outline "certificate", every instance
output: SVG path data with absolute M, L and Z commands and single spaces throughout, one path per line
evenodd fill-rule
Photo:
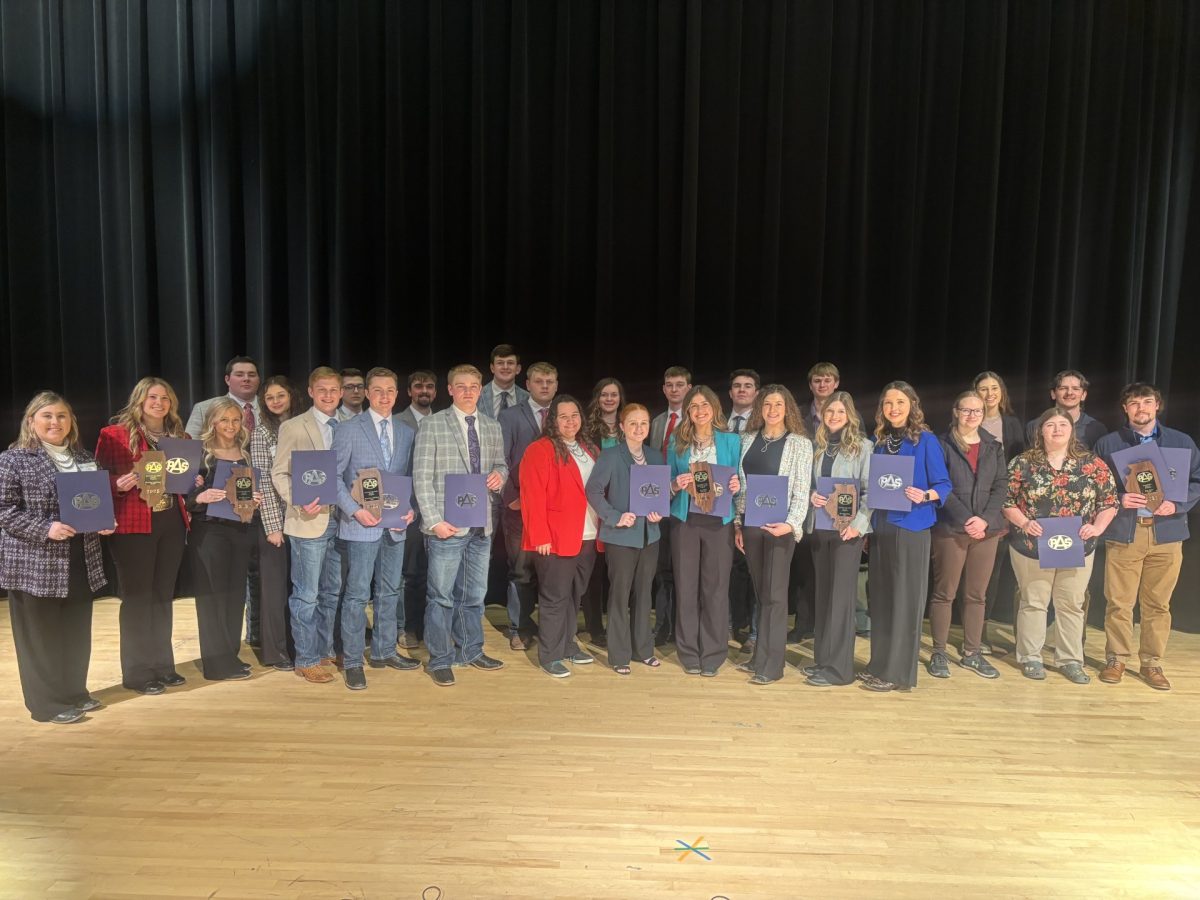
M 668 465 L 633 465 L 630 469 L 630 479 L 628 505 L 629 511 L 640 517 L 653 512 L 667 518 L 670 512 L 670 470 Z
M 59 520 L 82 534 L 110 530 L 115 527 L 115 518 L 111 484 L 108 471 L 103 470 L 74 472 L 60 472 L 55 474 L 59 505 Z
M 870 505 L 872 509 L 878 509 L 903 512 L 912 511 L 912 502 L 904 493 L 906 488 L 913 485 L 915 457 L 882 453 L 873 453 L 870 459 Z
M 709 471 L 716 495 L 713 501 L 711 512 L 705 512 L 689 495 L 689 508 L 691 512 L 709 515 L 723 519 L 729 515 L 732 509 L 732 493 L 728 487 L 730 479 L 736 474 L 736 470 L 732 467 L 709 464 Z
M 380 527 L 395 529 L 406 529 L 408 524 L 404 518 L 412 508 L 412 477 L 384 472 L 381 477 L 383 491 Z
M 241 523 L 243 521 L 228 497 L 207 505 L 207 516 L 228 520 Z M 224 489 L 230 477 L 234 467 L 243 468 L 250 468 L 240 461 L 216 460 L 213 481 L 213 487 L 217 489 Z M 262 478 L 260 470 L 253 468 L 254 482 L 253 489 L 257 490 Z
M 787 519 L 789 492 L 789 477 L 780 475 L 766 475 L 752 474 L 747 476 L 746 495 L 744 515 L 744 525 L 749 527 L 783 523 Z
M 480 474 L 449 474 L 445 476 L 444 520 L 456 528 L 486 527 L 487 520 L 488 492 L 486 485 L 487 476 Z
M 1164 495 L 1166 499 L 1176 503 L 1186 502 L 1188 498 L 1189 485 L 1192 462 L 1192 452 L 1190 448 L 1159 448 L 1166 462 L 1166 468 L 1160 470 L 1164 487 Z
M 204 448 L 200 441 L 183 438 L 163 437 L 158 442 L 158 449 L 163 452 L 166 458 L 166 492 L 187 495 L 195 485 L 195 478 L 200 468 Z
M 292 452 L 290 459 L 291 477 L 291 505 L 302 507 L 316 501 L 324 505 L 334 504 L 337 496 L 336 461 L 336 450 L 297 450 Z
M 1038 556 L 1040 568 L 1044 569 L 1067 568 L 1082 568 L 1085 563 L 1085 541 L 1078 536 L 1083 524 L 1082 518 L 1077 516 L 1041 518 L 1036 520 L 1043 530 L 1042 535 L 1037 538 Z

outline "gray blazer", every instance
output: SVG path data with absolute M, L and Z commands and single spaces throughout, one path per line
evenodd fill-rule
M 230 396 L 227 394 L 200 401 L 195 404 L 188 419 L 185 430 L 193 439 L 200 439 L 203 429 L 204 420 L 207 410 L 216 401 Z M 257 396 L 251 402 L 254 411 L 256 427 L 261 418 L 260 409 Z
M 414 414 L 410 405 L 395 417 L 400 421 L 407 425 L 416 433 L 419 427 L 420 422 Z
M 859 506 L 855 517 L 849 524 L 861 534 L 867 534 L 872 530 L 868 491 L 870 482 L 869 467 L 874 445 L 870 439 L 864 436 L 859 452 L 856 456 L 850 457 L 840 453 L 834 460 L 832 468 L 832 477 L 838 479 L 857 480 L 859 487 Z M 824 455 L 814 455 L 812 466 L 812 484 L 814 489 L 821 474 Z M 810 533 L 814 530 L 815 510 L 810 507 L 805 523 L 805 531 Z
M 470 466 L 467 446 L 453 406 L 422 419 L 415 443 L 413 461 L 414 493 L 422 516 L 421 531 L 431 535 L 435 526 L 444 520 L 445 476 L 449 474 L 470 474 Z M 481 472 L 486 475 L 496 471 L 505 480 L 508 476 L 508 468 L 504 460 L 501 427 L 496 421 L 480 414 L 475 423 L 480 442 Z M 485 534 L 491 534 L 495 525 L 493 503 L 489 503 Z
M 336 451 L 339 481 L 338 488 L 338 506 L 342 514 L 339 518 L 339 539 L 371 543 L 386 535 L 394 542 L 404 541 L 405 532 L 393 533 L 379 526 L 367 528 L 354 519 L 354 513 L 361 508 L 351 495 L 351 489 L 361 469 L 378 468 L 382 472 L 405 475 L 412 475 L 412 451 L 415 433 L 394 415 L 390 417 L 393 449 L 390 465 L 386 465 L 374 421 L 369 412 L 365 412 L 335 427 L 332 447 Z
M 627 445 L 623 439 L 620 443 L 601 452 L 585 487 L 589 505 L 598 515 L 601 522 L 597 537 L 604 543 L 635 548 L 641 548 L 660 540 L 660 526 L 639 515 L 633 526 L 620 528 L 615 527 L 621 516 L 629 510 L 630 471 L 634 463 Z M 645 447 L 644 454 L 648 465 L 665 465 L 663 454 L 653 447 Z
M 517 406 L 511 406 L 501 412 L 498 420 L 501 427 L 505 460 L 508 468 L 509 476 L 501 495 L 502 503 L 506 506 L 520 497 L 519 465 L 529 444 L 541 436 L 541 427 L 527 400 Z
M 788 507 L 785 521 L 792 526 L 794 540 L 798 543 L 803 537 L 805 519 L 808 513 L 813 450 L 811 441 L 806 437 L 797 434 L 789 433 L 785 436 L 778 474 L 788 476 Z M 746 432 L 741 435 L 741 443 L 738 472 L 741 489 L 736 496 L 737 521 L 741 523 L 744 517 L 746 498 L 746 475 L 744 471 L 744 458 L 759 432 Z
M 477 410 L 483 415 L 492 419 L 497 418 L 494 411 L 495 399 L 493 388 L 494 382 L 490 382 L 482 388 Z M 518 406 L 527 403 L 529 396 L 528 391 L 515 384 L 512 390 L 516 399 L 512 405 Z
M 648 445 L 652 448 L 661 452 L 663 450 L 664 438 L 669 418 L 669 410 L 661 413 L 652 419 Z M 676 422 L 676 429 L 682 421 L 683 413 L 682 409 Z

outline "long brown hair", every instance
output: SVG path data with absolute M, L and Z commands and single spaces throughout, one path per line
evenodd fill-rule
M 683 415 L 681 420 L 674 432 L 676 443 L 677 452 L 681 452 L 683 448 L 690 446 L 694 441 L 694 429 L 688 409 L 692 401 L 696 396 L 700 396 L 708 401 L 713 411 L 712 428 L 714 432 L 726 430 L 727 422 L 720 400 L 714 391 L 706 385 L 697 385 L 692 387 L 685 397 L 682 405 Z
M 593 458 L 597 456 L 599 451 L 588 429 L 587 422 L 583 417 L 583 407 L 573 396 L 566 394 L 558 394 L 551 402 L 546 417 L 543 430 L 543 434 L 553 445 L 560 462 L 565 463 L 570 460 L 570 452 L 558 429 L 557 420 L 558 407 L 569 403 L 575 405 L 581 416 L 581 427 L 576 440 Z
M 976 375 L 972 382 L 974 390 L 978 391 L 980 382 L 989 378 L 996 380 L 1000 390 L 1000 400 L 998 408 L 1001 415 L 1013 415 L 1014 413 L 1006 383 L 998 373 L 990 370 L 986 370 Z M 986 402 L 985 404 L 985 415 L 986 413 Z
M 830 432 L 824 422 L 824 411 L 832 402 L 842 402 L 847 414 L 847 424 L 843 427 L 839 452 L 847 456 L 857 456 L 863 447 L 866 436 L 863 431 L 863 424 L 852 397 L 848 392 L 838 390 L 831 393 L 822 405 L 821 423 L 816 432 L 815 439 L 815 456 L 820 456 L 825 450 L 829 443 Z
M 282 387 L 287 393 L 289 397 L 289 405 L 286 418 L 292 418 L 303 412 L 301 394 L 285 375 L 274 375 L 265 380 L 260 387 L 258 397 L 260 412 L 258 424 L 264 426 L 272 435 L 277 436 L 280 424 L 286 420 L 277 416 L 269 410 L 265 401 L 265 395 L 268 389 L 274 386 Z
M 170 384 L 160 377 L 148 376 L 138 381 L 132 389 L 126 405 L 111 418 L 111 423 L 126 428 L 128 435 L 130 453 L 136 455 L 141 438 L 144 436 L 143 407 L 150 389 L 154 387 L 162 387 L 167 394 L 170 405 L 168 412 L 164 417 L 164 431 L 168 437 L 185 437 L 185 432 L 182 420 L 178 413 L 178 401 L 177 396 Z
M 885 385 L 880 394 L 875 417 L 875 437 L 877 441 L 882 440 L 890 429 L 890 425 L 884 418 L 882 413 L 884 398 L 889 390 L 895 390 L 904 394 L 910 402 L 910 410 L 903 434 L 914 444 L 918 443 L 921 433 L 928 430 L 919 398 L 914 388 L 907 382 L 900 380 L 895 380 Z
M 605 437 L 621 438 L 620 420 L 620 413 L 625 404 L 625 393 L 622 383 L 614 377 L 605 377 L 596 383 L 592 392 L 592 399 L 588 406 L 585 418 L 589 433 L 598 441 Z M 616 386 L 619 396 L 619 400 L 616 412 L 617 416 L 613 431 L 609 433 L 607 424 L 603 419 L 603 415 L 599 402 L 599 396 L 602 390 L 609 386 Z
M 1065 418 L 1070 424 L 1071 431 L 1066 450 L 1066 456 L 1073 459 L 1080 459 L 1089 455 L 1089 451 L 1078 439 L 1077 434 L 1076 423 L 1066 411 L 1057 406 L 1045 410 L 1038 418 L 1035 425 L 1033 444 L 1023 455 L 1036 462 L 1041 463 L 1047 462 L 1047 457 L 1043 432 L 1043 426 L 1048 420 L 1057 416 Z
M 204 467 L 211 469 L 215 458 L 215 423 L 222 411 L 231 409 L 238 414 L 239 424 L 239 430 L 235 438 L 235 448 L 239 449 L 243 458 L 247 456 L 247 447 L 250 436 L 246 429 L 243 417 L 243 410 L 239 403 L 228 397 L 223 397 L 214 401 L 207 409 L 204 416 L 203 429 L 200 440 L 204 449 Z
M 67 435 L 66 446 L 75 453 L 82 452 L 77 421 L 71 405 L 58 393 L 51 391 L 41 391 L 33 397 L 27 405 L 22 417 L 18 437 L 9 445 L 9 449 L 28 449 L 35 450 L 41 448 L 42 444 L 32 427 L 32 419 L 37 412 L 48 406 L 60 404 L 66 407 L 71 419 L 71 427 Z
M 984 406 L 984 410 L 986 414 L 986 403 L 979 392 L 973 389 L 960 393 L 954 401 L 951 410 L 951 426 L 949 430 L 951 439 L 958 449 L 964 454 L 968 452 L 969 446 L 960 433 L 959 429 L 961 418 L 958 408 L 961 400 L 968 398 L 978 399 Z
M 766 397 L 772 394 L 779 394 L 784 401 L 785 405 L 784 427 L 785 431 L 804 437 L 808 437 L 808 433 L 804 423 L 804 418 L 793 395 L 787 387 L 779 384 L 770 384 L 763 387 L 756 396 L 745 429 L 747 433 L 761 432 L 765 424 L 762 412 L 762 407 Z

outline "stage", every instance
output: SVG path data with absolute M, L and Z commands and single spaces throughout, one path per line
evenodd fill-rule
M 340 681 L 320 686 L 256 665 L 252 681 L 207 684 L 200 676 L 193 602 L 176 603 L 175 645 L 187 686 L 145 698 L 119 687 L 116 600 L 96 603 L 90 687 L 108 706 L 71 727 L 33 723 L 21 702 L 6 602 L 0 602 L 0 822 L 0 897 L 388 898 L 790 898 L 1200 896 L 1200 702 L 1200 635 L 1174 633 L 1165 669 L 1176 689 L 1158 694 L 1133 677 L 1111 687 L 1095 679 L 1104 634 L 1088 630 L 1090 685 L 1079 688 L 1051 670 L 1043 684 L 1022 679 L 1011 655 L 995 660 L 1002 678 L 990 683 L 954 665 L 948 682 L 923 676 L 914 693 L 877 695 L 855 688 L 811 689 L 791 666 L 782 683 L 756 688 L 729 665 L 714 679 L 684 676 L 670 651 L 664 667 L 619 677 L 599 661 L 560 681 L 543 675 L 529 655 L 512 652 L 496 627 L 486 628 L 488 652 L 508 663 L 500 673 L 458 669 L 455 688 L 439 688 L 422 672 L 367 670 L 369 690 L 352 694 Z M 789 662 L 807 664 L 812 644 L 789 647 Z M 504 612 L 488 608 L 494 627 Z

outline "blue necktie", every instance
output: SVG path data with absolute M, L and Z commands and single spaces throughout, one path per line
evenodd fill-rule
M 330 431 L 330 437 L 329 446 L 324 449 L 332 449 L 332 444 L 333 434 L 336 428 L 337 422 L 336 415 L 331 417 L 327 417 L 326 422 Z
M 481 474 L 481 458 L 479 441 L 475 426 L 475 416 L 471 415 L 466 415 L 465 419 L 467 426 L 467 440 L 470 464 L 472 474 Z
M 387 430 L 388 424 L 387 418 L 380 421 L 380 446 L 386 467 L 390 467 L 392 452 Z

